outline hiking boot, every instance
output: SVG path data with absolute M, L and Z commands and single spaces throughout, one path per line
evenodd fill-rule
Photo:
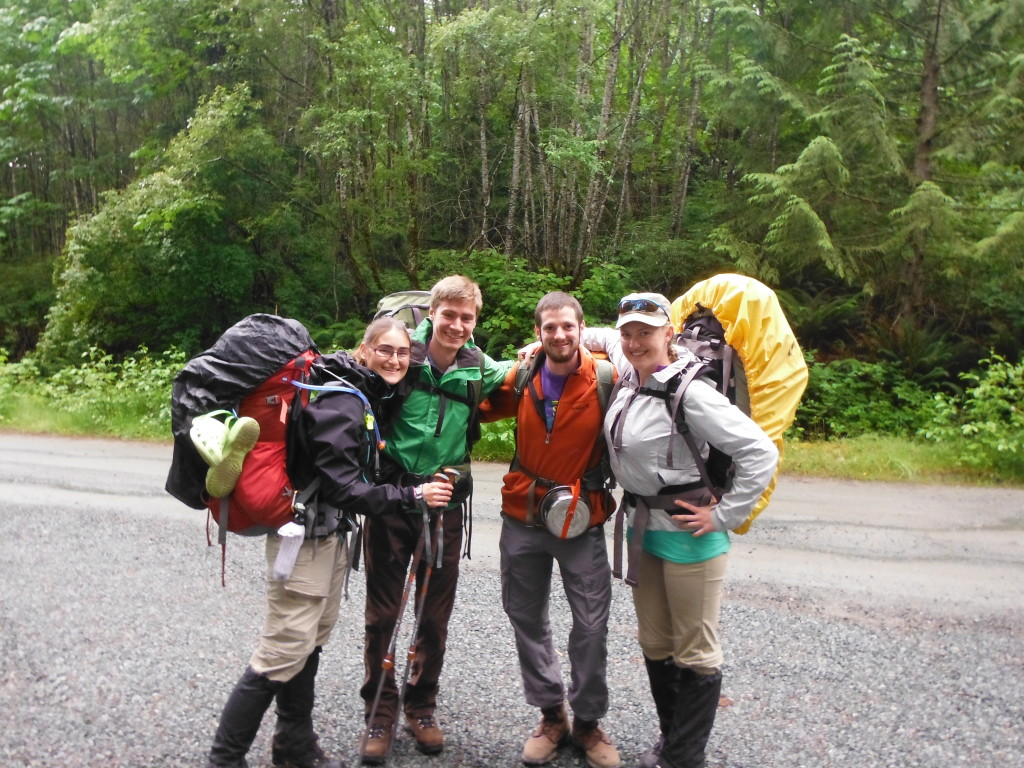
M 361 758 L 361 763 L 365 765 L 382 765 L 385 761 L 390 750 L 393 728 L 393 723 L 385 721 L 376 721 L 367 728 L 365 742 L 362 747 Z
M 444 742 L 443 733 L 436 723 L 433 715 L 427 715 L 416 717 L 406 713 L 406 726 L 411 732 L 415 738 L 418 751 L 424 754 L 431 755 L 438 754 L 443 750 Z
M 582 723 L 577 719 L 573 725 L 571 738 L 574 744 L 585 753 L 587 765 L 591 768 L 619 768 L 621 761 L 617 750 L 609 738 L 596 722 L 592 723 Z
M 524 765 L 535 766 L 546 764 L 554 759 L 560 746 L 565 743 L 569 732 L 568 720 L 564 704 L 554 712 L 545 711 L 539 724 L 525 744 L 521 759 Z
M 234 487 L 242 471 L 242 466 L 245 458 L 255 445 L 259 437 L 260 431 L 259 423 L 251 417 L 242 416 L 229 424 L 222 460 L 207 471 L 206 489 L 213 498 L 221 498 L 229 494 Z
M 302 754 L 283 754 L 278 745 L 276 735 L 273 742 L 272 761 L 274 768 L 345 768 L 343 761 L 330 757 L 320 747 L 318 741 L 315 737 Z
M 664 736 L 659 736 L 657 742 L 645 752 L 641 756 L 639 760 L 638 768 L 659 768 L 660 755 L 665 743 Z

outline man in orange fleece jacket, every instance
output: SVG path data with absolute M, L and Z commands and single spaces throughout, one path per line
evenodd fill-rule
M 535 310 L 535 332 L 542 346 L 535 356 L 518 363 L 481 409 L 485 422 L 512 417 L 517 419 L 516 456 L 503 482 L 500 548 L 503 606 L 513 627 L 527 702 L 541 709 L 541 721 L 524 746 L 522 762 L 530 767 L 553 761 L 560 746 L 570 741 L 583 751 L 591 768 L 617 768 L 620 764 L 618 752 L 598 722 L 608 712 L 607 663 L 607 628 L 611 599 L 611 579 L 603 523 L 615 509 L 605 469 L 602 432 L 603 411 L 599 394 L 598 361 L 579 343 L 584 318 L 579 301 L 563 292 L 545 294 Z M 553 564 L 556 560 L 573 618 L 567 649 L 573 673 L 567 695 L 574 717 L 570 730 L 559 658 L 553 646 L 548 610 Z M 528 366 L 526 378 L 519 377 L 519 367 Z M 579 516 L 583 517 L 576 527 L 570 524 Z

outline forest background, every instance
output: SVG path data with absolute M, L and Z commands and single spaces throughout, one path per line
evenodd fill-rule
M 381 296 L 459 271 L 480 282 L 486 302 L 477 340 L 498 357 L 530 336 L 535 300 L 549 289 L 572 290 L 596 323 L 608 320 L 621 294 L 652 289 L 673 298 L 704 277 L 726 270 L 751 275 L 775 288 L 811 364 L 811 381 L 792 434 L 793 440 L 868 437 L 944 446 L 957 465 L 993 479 L 1024 479 L 1024 172 L 1024 0 L 710 0 L 1 0 L 0 40 L 0 425 L 82 412 L 95 429 L 168 435 L 166 398 L 172 373 L 231 324 L 253 311 L 274 312 L 304 321 L 323 348 L 353 345 Z

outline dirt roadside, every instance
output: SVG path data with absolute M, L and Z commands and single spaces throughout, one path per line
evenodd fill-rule
M 966 617 L 1003 615 L 1019 621 L 1024 615 L 1024 490 L 822 480 L 782 475 L 770 504 L 748 534 L 734 537 L 729 582 L 779 597 L 797 590 L 829 610 L 842 611 L 847 603 L 872 603 Z M 0 434 L 0 488 L 13 495 L 30 491 L 41 505 L 130 506 L 134 511 L 179 518 L 193 518 L 201 526 L 203 518 L 162 491 L 171 453 L 169 446 L 103 440 Z M 466 565 L 472 568 L 496 568 L 503 464 L 475 463 L 474 558 Z

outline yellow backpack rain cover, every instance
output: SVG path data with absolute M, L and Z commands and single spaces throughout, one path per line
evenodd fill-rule
M 800 347 L 784 314 L 774 291 L 759 281 L 739 274 L 722 273 L 697 283 L 671 304 L 671 320 L 676 332 L 681 332 L 686 319 L 698 309 L 710 310 L 723 326 L 726 342 L 734 348 L 742 361 L 746 375 L 749 394 L 751 417 L 775 443 L 780 452 L 780 466 L 783 447 L 783 434 L 793 420 L 808 378 L 808 371 Z M 734 531 L 741 534 L 748 531 L 754 518 L 767 506 L 778 477 L 778 469 L 746 521 Z

